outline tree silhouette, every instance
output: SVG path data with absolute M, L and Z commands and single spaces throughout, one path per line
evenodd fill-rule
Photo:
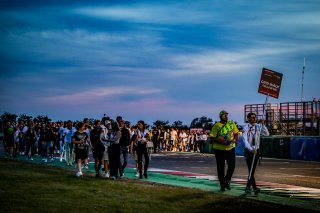
M 32 116 L 29 116 L 25 114 L 20 114 L 18 118 L 18 122 L 20 123 L 22 121 L 27 122 L 31 120 L 32 118 Z
M 46 115 L 38 115 L 34 120 L 41 123 L 47 123 L 51 121 L 53 119 L 51 119 Z
M 179 120 L 178 121 L 174 121 L 172 125 L 171 126 L 171 127 L 181 129 L 188 129 L 188 126 L 187 125 L 183 125 L 183 122 Z
M 167 127 L 169 123 L 169 121 L 162 121 L 158 120 L 154 122 L 153 123 L 153 127 L 161 127 L 159 126 Z
M 213 125 L 213 121 L 212 119 L 205 116 L 200 117 L 202 118 L 198 118 L 198 117 L 192 120 L 191 125 L 190 123 L 190 128 L 202 128 L 206 130 L 207 130 L 211 129 Z
M 2 114 L 1 117 L 1 121 L 6 122 L 10 121 L 11 123 L 15 123 L 18 116 L 14 114 L 8 113 L 10 112 L 6 112 Z

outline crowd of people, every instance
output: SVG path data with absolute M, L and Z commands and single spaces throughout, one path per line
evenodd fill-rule
M 98 171 L 103 167 L 105 172 L 104 177 L 117 177 L 113 171 L 113 159 L 118 159 L 119 155 L 114 155 L 114 153 L 120 153 L 123 157 L 123 165 L 119 166 L 119 176 L 123 176 L 123 170 L 127 164 L 128 154 L 135 154 L 142 152 L 144 156 L 143 162 L 147 166 L 151 153 L 167 151 L 176 152 L 198 152 L 204 155 L 205 149 L 205 143 L 208 139 L 208 133 L 204 131 L 192 131 L 184 129 L 180 130 L 177 128 L 166 128 L 162 126 L 151 128 L 150 130 L 146 130 L 144 121 L 140 121 L 135 125 L 123 120 L 121 116 L 117 116 L 115 121 L 104 115 L 101 120 L 96 120 L 92 124 L 88 118 L 84 118 L 82 122 L 74 122 L 70 120 L 63 122 L 55 122 L 39 123 L 32 120 L 25 121 L 21 120 L 17 125 L 9 121 L 4 124 L 4 145 L 7 156 L 14 158 L 18 155 L 24 155 L 28 160 L 33 160 L 35 154 L 41 156 L 44 163 L 51 162 L 55 160 L 54 156 L 58 155 L 61 162 L 65 162 L 67 166 L 81 163 L 81 167 L 88 168 L 88 159 L 90 152 L 95 160 L 96 170 Z M 139 142 L 144 139 L 144 144 L 146 149 L 140 149 Z M 82 176 L 82 169 L 78 169 L 77 176 Z M 136 155 L 137 162 L 141 161 L 141 156 Z M 147 175 L 146 170 L 141 172 L 146 177 Z M 141 124 L 143 129 L 138 129 Z M 137 163 L 137 169 L 139 169 L 139 163 Z M 98 172 L 96 176 L 101 176 Z M 143 137 L 141 132 L 143 130 Z
M 220 190 L 231 189 L 230 184 L 235 167 L 235 143 L 238 139 L 239 134 L 239 130 L 234 122 L 228 120 L 228 112 L 223 110 L 219 113 L 220 121 L 215 123 L 210 132 L 187 129 L 167 128 L 160 126 L 148 130 L 143 120 L 138 121 L 136 125 L 133 125 L 119 116 L 114 120 L 104 115 L 101 120 L 96 120 L 92 124 L 88 118 L 84 118 L 82 122 L 73 122 L 69 120 L 65 122 L 48 122 L 43 124 L 30 120 L 26 122 L 22 121 L 15 125 L 9 121 L 5 122 L 4 127 L 4 136 L 3 141 L 5 152 L 8 157 L 14 158 L 18 155 L 24 155 L 28 160 L 33 160 L 35 154 L 41 156 L 43 163 L 52 162 L 55 160 L 54 155 L 68 166 L 77 165 L 77 177 L 83 176 L 82 169 L 88 169 L 88 162 L 91 152 L 95 163 L 96 178 L 101 176 L 115 180 L 124 176 L 124 171 L 127 165 L 128 155 L 132 153 L 136 162 L 137 178 L 148 178 L 148 169 L 151 153 L 167 151 L 172 152 L 198 152 L 204 155 L 206 143 L 211 143 L 216 158 L 218 179 L 220 184 Z M 249 176 L 245 192 L 250 193 L 252 185 L 254 193 L 258 194 L 260 191 L 255 184 L 254 174 L 259 153 L 259 145 L 260 135 L 269 135 L 268 131 L 266 127 L 255 123 L 255 113 L 248 113 L 248 124 L 244 127 L 242 137 L 245 147 L 245 156 L 248 167 Z M 225 160 L 227 163 L 227 170 L 225 174 Z

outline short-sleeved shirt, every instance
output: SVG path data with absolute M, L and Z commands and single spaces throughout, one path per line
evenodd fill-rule
M 79 141 L 84 139 L 84 141 L 86 141 L 88 137 L 87 133 L 86 132 L 82 132 L 82 133 L 77 131 L 77 132 L 74 133 L 73 138 L 76 140 L 74 141 Z M 86 148 L 85 142 L 84 144 L 75 144 L 75 150 L 85 150 Z
M 230 140 L 235 142 L 235 137 L 233 136 L 239 132 L 239 131 L 236 125 L 233 121 L 227 121 L 226 125 L 220 122 L 217 122 L 212 128 L 210 133 L 210 137 L 214 137 L 214 138 L 221 135 L 227 135 L 227 134 L 231 135 L 230 138 Z M 230 150 L 234 148 L 235 148 L 235 143 L 232 143 L 229 145 L 217 143 L 213 143 L 213 149 L 224 150 Z

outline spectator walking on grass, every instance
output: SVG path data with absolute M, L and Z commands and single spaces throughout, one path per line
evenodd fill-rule
M 102 142 L 101 134 L 104 134 L 104 131 L 102 127 L 101 126 L 101 122 L 100 120 L 96 120 L 94 124 L 94 127 L 90 133 L 90 140 L 92 145 L 93 157 L 95 161 L 95 165 L 96 177 L 100 177 L 100 171 L 102 164 L 103 152 L 104 154 L 105 148 Z
M 119 162 L 120 170 L 120 177 L 123 177 L 124 175 L 124 169 L 126 168 L 128 161 L 129 145 L 130 147 L 131 142 L 131 138 L 129 129 L 126 126 L 124 120 L 121 120 L 119 121 L 121 133 L 120 143 L 120 164 Z M 122 162 L 121 160 L 121 155 L 123 160 Z
M 88 139 L 89 138 L 86 132 L 85 131 L 86 126 L 85 125 L 83 122 L 79 122 L 77 125 L 77 130 L 74 134 L 72 138 L 72 144 L 76 145 L 75 146 L 75 155 L 76 155 L 75 159 L 77 163 L 78 168 L 78 172 L 76 174 L 77 177 L 83 176 L 82 169 L 82 162 L 86 160 L 88 157 L 86 149 L 86 142 Z
M 149 154 L 147 148 L 147 142 L 150 141 L 150 138 L 148 130 L 146 129 L 144 121 L 140 120 L 137 124 L 137 128 L 135 132 L 136 137 L 135 138 L 136 151 L 138 160 L 138 162 L 139 178 L 142 179 L 143 177 L 148 178 L 147 170 L 148 170 L 149 163 L 150 157 L 149 159 Z M 143 155 L 144 157 L 144 173 L 142 173 Z
M 101 126 L 103 130 L 101 133 L 100 138 L 105 148 L 105 152 L 104 150 L 103 155 L 102 161 L 103 159 L 103 164 L 104 168 L 103 168 L 105 172 L 104 176 L 105 178 L 109 178 L 110 177 L 109 166 L 109 157 L 108 150 L 111 143 L 112 142 L 108 141 L 111 134 L 111 121 L 109 120 L 105 120 L 105 125 L 102 124 Z
M 121 132 L 119 127 L 118 122 L 112 122 L 111 127 L 111 133 L 109 137 L 109 142 L 110 140 L 111 144 L 108 148 L 109 163 L 110 171 L 110 176 L 112 180 L 116 180 L 118 178 L 120 165 L 120 144 L 119 144 L 121 136 Z
M 34 125 L 32 121 L 29 121 L 28 125 L 28 129 L 25 134 L 26 142 L 26 150 L 25 155 L 27 159 L 33 160 L 34 155 L 35 151 L 35 147 L 36 137 L 36 132 L 34 128 Z
M 74 147 L 72 141 L 73 134 L 77 131 L 76 130 L 74 126 L 73 128 L 73 124 L 71 120 L 68 120 L 67 123 L 67 127 L 65 128 L 64 129 L 62 137 L 63 142 L 64 140 L 65 152 L 66 164 L 67 166 L 71 166 L 73 165 L 74 157 L 74 153 L 73 151 Z
M 52 162 L 54 161 L 53 154 L 53 144 L 55 140 L 55 135 L 52 128 L 52 122 L 48 122 L 46 126 L 41 130 L 40 135 L 40 141 L 42 144 L 42 161 L 46 163 L 47 163 L 48 159 L 48 150 L 49 152 L 49 161 Z

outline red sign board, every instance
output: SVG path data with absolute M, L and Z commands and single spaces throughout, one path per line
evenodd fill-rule
M 269 69 L 263 68 L 262 71 L 259 87 L 258 92 L 272 97 L 274 98 L 278 98 L 280 90 L 282 79 L 283 74 L 281 73 L 276 72 Z

